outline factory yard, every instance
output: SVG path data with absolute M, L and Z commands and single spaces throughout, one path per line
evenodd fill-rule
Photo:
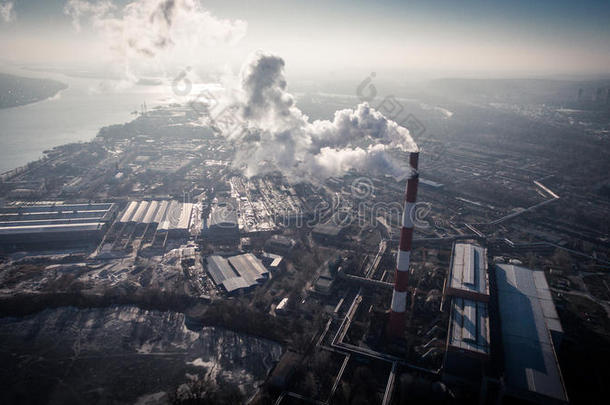
M 422 136 L 419 183 L 405 302 L 406 319 L 398 340 L 388 340 L 385 331 L 394 288 L 406 181 L 352 171 L 317 184 L 289 181 L 276 172 L 248 178 L 232 165 L 233 149 L 192 108 L 174 105 L 149 111 L 127 124 L 103 128 L 93 142 L 61 146 L 48 151 L 44 159 L 3 175 L 0 187 L 5 198 L 0 209 L 0 309 L 5 344 L 5 378 L 37 378 L 52 368 L 68 366 L 64 383 L 74 386 L 74 394 L 56 394 L 58 401 L 76 398 L 99 401 L 171 398 L 182 390 L 195 389 L 193 381 L 209 378 L 237 388 L 237 394 L 254 402 L 287 404 L 307 400 L 348 404 L 351 392 L 362 392 L 370 403 L 399 403 L 403 398 L 430 399 L 432 403 L 478 400 L 479 391 L 453 390 L 456 376 L 464 374 L 455 364 L 476 364 L 486 370 L 495 368 L 498 337 L 496 299 L 508 300 L 496 283 L 497 266 L 517 266 L 544 278 L 544 302 L 531 304 L 532 311 L 553 309 L 553 316 L 531 316 L 532 329 L 551 319 L 561 325 L 563 342 L 527 338 L 544 345 L 543 359 L 560 365 L 544 395 L 581 402 L 594 397 L 604 388 L 597 381 L 586 381 L 576 370 L 591 366 L 604 370 L 610 345 L 610 243 L 608 236 L 607 199 L 591 190 L 605 181 L 596 164 L 602 157 L 590 143 L 572 143 L 568 128 L 557 129 L 558 148 L 539 149 L 517 142 L 486 138 L 472 121 L 473 111 L 458 103 L 448 106 L 454 115 L 420 111 L 420 117 L 438 137 Z M 109 356 L 108 370 L 138 370 L 162 366 L 152 375 L 126 379 L 119 392 L 112 394 L 85 381 L 92 375 L 78 373 L 98 364 L 100 356 Z M 20 340 L 36 321 L 52 326 L 47 335 L 34 333 L 34 346 L 19 345 Z M 67 341 L 66 347 L 53 347 L 62 363 L 50 364 L 42 348 L 56 338 Z M 29 393 L 21 386 L 11 394 L 42 398 L 58 381 L 44 380 L 40 390 Z M 496 131 L 504 130 L 506 106 L 486 109 L 497 121 Z M 527 137 L 528 122 L 516 120 L 514 137 Z M 24 361 L 10 357 L 11 350 L 38 359 L 26 368 Z M 100 327 L 114 318 L 119 335 L 110 336 Z M 514 378 L 513 395 L 534 395 Z M 575 162 L 576 150 L 592 156 L 588 162 Z M 494 371 L 490 371 L 489 393 L 497 392 Z M 522 376 L 520 364 L 509 364 L 513 376 Z M 151 383 L 163 373 L 167 378 L 162 387 Z M 406 153 L 394 151 L 404 162 L 410 159 Z M 137 336 L 124 344 L 119 336 Z M 518 341 L 505 349 L 518 351 Z M 51 234 L 53 245 L 45 244 Z

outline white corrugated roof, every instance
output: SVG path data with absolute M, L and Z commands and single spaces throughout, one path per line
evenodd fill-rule
M 450 334 L 449 345 L 458 348 L 484 354 L 489 354 L 489 321 L 487 304 L 485 303 L 456 297 L 452 299 L 451 309 Z
M 119 222 L 125 223 L 130 221 L 134 214 L 137 206 L 138 206 L 138 202 L 136 201 L 131 201 L 128 205 L 123 214 Z
M 152 201 L 149 205 L 142 221 L 142 222 L 147 224 L 151 223 L 156 213 L 159 204 L 158 201 Z
M 176 227 L 178 229 L 189 229 L 191 216 L 193 207 L 193 203 L 186 203 L 182 204 L 182 210 L 178 223 Z
M 452 261 L 449 286 L 456 290 L 461 290 L 485 295 L 489 295 L 489 287 L 487 273 L 487 262 L 486 249 L 476 245 L 461 243 L 456 243 L 454 247 Z
M 158 224 L 162 222 L 164 220 L 167 209 L 169 205 L 169 201 L 160 201 L 157 211 L 153 220 L 153 222 Z
M 166 211 L 165 216 L 163 221 L 159 223 L 158 229 L 163 230 L 176 229 L 178 223 L 182 214 L 182 208 L 181 204 L 177 201 L 171 201 L 168 206 Z
M 149 201 L 141 201 L 138 206 L 138 207 L 130 221 L 132 222 L 141 223 L 143 220 L 149 205 Z

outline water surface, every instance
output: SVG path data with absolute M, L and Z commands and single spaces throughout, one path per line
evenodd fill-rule
M 99 79 L 89 79 L 69 77 L 67 75 L 3 69 L 7 73 L 23 76 L 51 78 L 66 83 L 69 87 L 52 98 L 22 106 L 0 109 L 0 173 L 25 164 L 41 157 L 44 150 L 67 143 L 89 141 L 95 137 L 101 127 L 130 121 L 135 117 L 131 112 L 141 109 L 142 104 L 146 103 L 148 108 L 170 101 L 171 89 L 167 86 L 158 86 L 122 85 L 115 81 L 103 81 Z

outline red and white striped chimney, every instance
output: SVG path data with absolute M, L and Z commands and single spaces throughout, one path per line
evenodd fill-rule
M 394 289 L 392 299 L 390 316 L 387 331 L 388 335 L 392 337 L 398 337 L 402 336 L 405 326 L 405 314 L 409 271 L 410 257 L 414 225 L 412 215 L 414 215 L 418 184 L 418 164 L 419 152 L 412 152 L 409 159 L 413 174 L 407 183 L 402 219 L 402 224 L 396 268 Z

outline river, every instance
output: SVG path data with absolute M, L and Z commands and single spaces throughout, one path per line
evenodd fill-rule
M 1 67 L 0 70 L 7 73 L 28 77 L 50 78 L 66 83 L 69 87 L 54 97 L 34 103 L 0 110 L 0 173 L 13 169 L 41 157 L 44 150 L 67 143 L 85 141 L 89 141 L 95 137 L 101 127 L 130 121 L 134 118 L 133 111 L 141 109 L 141 105 L 145 102 L 148 108 L 171 102 L 171 89 L 167 86 L 150 86 L 134 85 L 122 86 L 116 81 L 85 78 L 77 78 L 57 73 L 45 73 L 22 70 L 13 68 Z

